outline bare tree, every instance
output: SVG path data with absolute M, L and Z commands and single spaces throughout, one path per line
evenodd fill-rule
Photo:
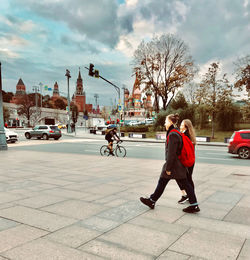
M 243 87 L 245 87 L 249 97 L 250 97 L 250 55 L 248 55 L 244 57 L 237 60 L 236 64 L 235 62 L 236 70 L 235 68 L 236 78 L 235 87 L 237 87 L 241 92 L 243 89 Z
M 225 104 L 230 104 L 231 102 L 231 97 L 233 96 L 232 91 L 232 87 L 229 83 L 226 77 L 225 73 L 222 78 L 218 80 L 219 67 L 219 63 L 212 63 L 208 69 L 208 71 L 204 76 L 199 88 L 197 89 L 196 94 L 196 98 L 198 102 L 199 105 L 205 104 L 208 108 L 209 113 L 211 117 L 212 129 L 212 138 L 214 138 L 215 124 L 216 113 L 218 112 L 218 105 L 222 103 Z
M 37 112 L 34 105 L 35 103 L 34 99 L 34 95 L 30 94 L 26 94 L 22 96 L 18 99 L 17 105 L 18 104 L 19 106 L 18 111 L 18 115 L 22 115 L 27 118 L 28 124 L 29 127 L 30 125 L 30 121 L 32 116 L 33 118 Z
M 193 77 L 195 72 L 195 68 L 191 57 L 188 53 L 188 47 L 183 41 L 170 34 L 165 34 L 160 37 L 155 37 L 149 42 L 142 41 L 135 52 L 133 62 L 134 68 L 134 72 L 136 72 L 140 82 L 145 84 L 145 92 L 149 89 L 153 91 L 155 100 L 156 111 L 159 112 L 159 98 L 161 98 L 163 103 L 163 108 L 166 109 L 170 93 L 174 94 L 177 89 L 183 86 L 183 84 L 190 81 Z
M 183 93 L 187 101 L 191 103 L 192 104 L 198 103 L 198 100 L 196 98 L 196 92 L 199 86 L 199 84 L 194 82 L 190 82 L 189 84 L 185 85 L 183 89 Z

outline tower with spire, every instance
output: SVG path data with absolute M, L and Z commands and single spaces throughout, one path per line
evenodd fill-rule
M 20 78 L 16 86 L 16 92 L 14 96 L 12 98 L 10 102 L 10 103 L 14 103 L 17 104 L 22 97 L 26 94 L 26 87 L 21 78 Z
M 79 72 L 78 77 L 76 83 L 76 90 L 74 95 L 72 101 L 77 105 L 79 112 L 85 112 L 83 111 L 87 110 L 86 105 L 86 96 L 84 91 L 83 90 L 83 81 L 81 75 L 80 69 L 79 67 Z

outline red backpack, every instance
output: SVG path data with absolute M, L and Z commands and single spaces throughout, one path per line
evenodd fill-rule
M 171 130 L 170 133 L 175 132 L 181 135 L 183 144 L 182 146 L 181 153 L 178 157 L 180 161 L 183 165 L 183 166 L 188 167 L 192 167 L 195 162 L 195 155 L 194 146 L 190 139 L 184 134 L 175 129 Z M 168 134 L 167 141 L 168 143 L 169 136 Z

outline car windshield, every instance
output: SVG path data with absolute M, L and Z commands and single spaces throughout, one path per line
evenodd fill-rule
M 59 130 L 57 126 L 51 126 L 49 127 L 53 130 Z

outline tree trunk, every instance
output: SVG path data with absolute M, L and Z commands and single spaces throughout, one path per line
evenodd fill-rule
M 212 116 L 212 139 L 214 139 L 214 120 L 215 114 L 213 111 Z

